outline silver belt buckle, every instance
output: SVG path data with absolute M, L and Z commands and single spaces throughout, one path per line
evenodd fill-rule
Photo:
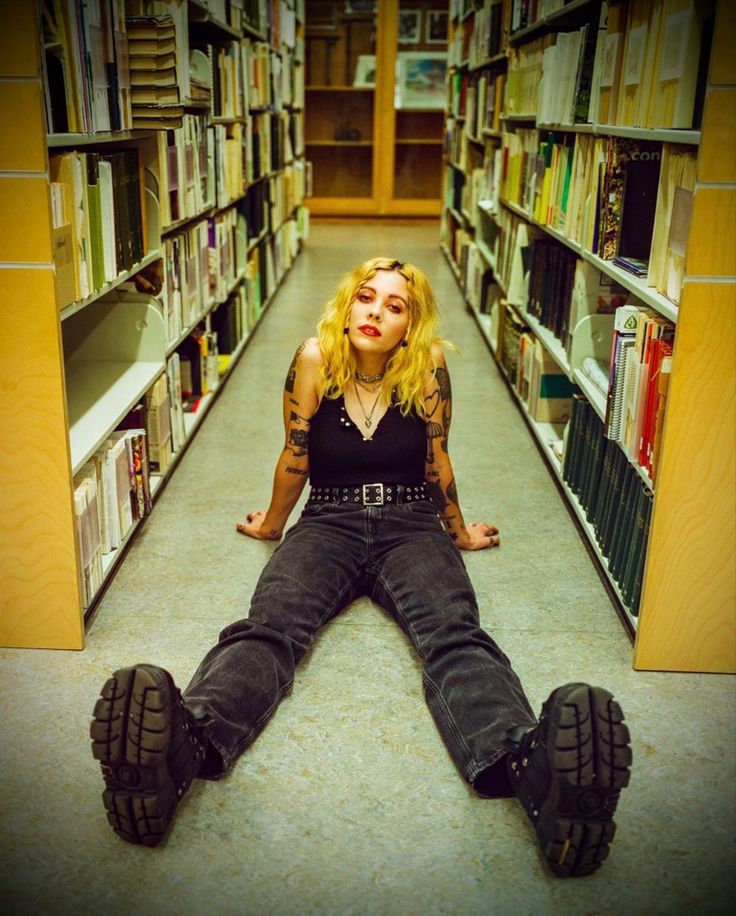
M 381 483 L 376 483 L 374 484 L 367 484 L 362 486 L 362 500 L 364 505 L 383 505 L 384 501 L 384 485 Z

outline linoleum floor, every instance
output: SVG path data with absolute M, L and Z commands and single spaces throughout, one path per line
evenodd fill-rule
M 30 914 L 206 914 L 398 916 L 448 914 L 634 914 L 726 913 L 734 896 L 734 678 L 632 671 L 632 647 L 581 540 L 462 300 L 438 245 L 438 227 L 314 225 L 311 237 L 218 400 L 136 540 L 93 617 L 84 652 L 0 650 L 0 802 L 1 814 L 0 899 L 4 912 Z M 483 622 L 511 658 L 536 709 L 557 684 L 580 679 L 605 685 L 620 699 L 633 737 L 634 773 L 617 811 L 618 832 L 608 862 L 592 877 L 561 882 L 546 870 L 525 816 L 515 800 L 479 800 L 464 782 L 447 755 L 423 702 L 419 661 L 396 626 L 368 600 L 358 601 L 323 631 L 297 674 L 295 686 L 259 739 L 221 783 L 196 783 L 183 802 L 167 842 L 153 850 L 128 845 L 111 833 L 102 810 L 100 768 L 90 755 L 88 731 L 92 708 L 104 679 L 117 667 L 147 660 L 167 667 L 182 687 L 223 626 L 247 613 L 248 599 L 273 546 L 237 535 L 234 522 L 268 503 L 274 462 L 281 445 L 281 391 L 288 364 L 344 270 L 377 253 L 413 261 L 429 273 L 443 305 L 443 332 L 462 350 L 447 357 L 453 381 L 454 416 L 450 447 L 466 519 L 492 521 L 502 529 L 502 548 L 464 556 L 479 597 Z

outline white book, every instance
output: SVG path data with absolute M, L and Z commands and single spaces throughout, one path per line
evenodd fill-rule
M 98 165 L 98 177 L 100 193 L 100 202 L 103 244 L 103 259 L 105 279 L 111 282 L 118 274 L 116 251 L 112 166 L 110 162 L 100 157 Z
M 115 461 L 114 443 L 112 439 L 108 439 L 104 447 L 104 489 L 107 506 L 107 513 L 109 529 L 110 550 L 118 549 L 122 540 L 118 507 L 117 484 L 117 475 Z

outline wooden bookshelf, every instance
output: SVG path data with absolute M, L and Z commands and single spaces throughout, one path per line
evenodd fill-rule
M 143 521 L 136 521 L 117 548 L 103 555 L 101 588 L 91 599 L 82 580 L 74 502 L 75 474 L 167 369 L 167 362 L 197 326 L 210 332 L 216 308 L 237 309 L 239 335 L 197 412 L 185 415 L 182 435 L 167 471 L 150 477 L 153 500 L 174 469 L 241 355 L 299 249 L 306 222 L 303 200 L 306 173 L 301 142 L 303 20 L 296 0 L 274 3 L 282 15 L 294 15 L 295 46 L 272 39 L 266 21 L 244 22 L 239 7 L 229 8 L 229 22 L 218 21 L 204 3 L 193 0 L 172 4 L 189 48 L 234 50 L 244 38 L 263 45 L 264 61 L 278 57 L 289 71 L 290 87 L 272 87 L 270 70 L 261 100 L 244 87 L 245 109 L 227 116 L 208 118 L 209 102 L 187 104 L 185 117 L 200 117 L 214 151 L 221 142 L 220 160 L 199 158 L 201 197 L 186 183 L 180 184 L 182 213 L 171 220 L 165 148 L 159 131 L 131 129 L 78 133 L 48 133 L 43 38 L 37 4 L 0 2 L 6 28 L 0 38 L 0 107 L 6 127 L 0 139 L 0 182 L 4 209 L 0 222 L 0 263 L 3 308 L 24 332 L 4 335 L 2 357 L 8 385 L 2 407 L 4 427 L 11 432 L 1 460 L 8 496 L 0 547 L 4 581 L 0 641 L 5 646 L 82 649 L 85 642 L 85 623 Z M 49 158 L 78 150 L 107 154 L 122 149 L 138 150 L 145 251 L 137 261 L 95 285 L 85 297 L 68 299 L 69 273 L 57 256 Z M 141 269 L 161 265 L 165 288 L 172 275 L 167 256 L 176 239 L 205 239 L 208 224 L 219 233 L 215 254 L 223 260 L 216 274 L 206 268 L 202 250 L 186 318 L 172 335 L 170 303 L 164 293 L 155 298 L 135 292 L 130 281 Z M 245 142 L 250 149 L 252 129 L 290 138 L 263 158 L 258 169 L 235 148 Z M 192 150 L 180 154 L 190 164 Z
M 305 141 L 307 156 L 312 164 L 312 195 L 308 200 L 310 212 L 317 216 L 345 215 L 437 217 L 440 212 L 443 118 L 441 107 L 428 111 L 395 106 L 397 55 L 402 53 L 433 54 L 445 50 L 441 41 L 426 41 L 431 16 L 447 11 L 447 5 L 436 0 L 411 0 L 400 5 L 402 15 L 409 14 L 404 43 L 399 33 L 399 2 L 388 0 L 377 5 L 376 13 L 345 13 L 337 3 L 333 23 L 326 25 L 322 20 L 311 22 L 307 3 Z M 375 81 L 364 85 L 367 56 L 375 61 Z
M 621 618 L 634 639 L 634 668 L 645 670 L 736 672 L 736 604 L 733 558 L 736 553 L 736 406 L 734 402 L 736 299 L 736 66 L 726 38 L 736 27 L 733 7 L 722 0 L 716 3 L 708 76 L 695 95 L 693 121 L 651 121 L 655 103 L 637 100 L 629 87 L 609 118 L 577 124 L 547 124 L 528 112 L 543 102 L 529 94 L 530 82 L 512 85 L 513 111 L 506 96 L 512 64 L 535 65 L 533 55 L 523 58 L 531 41 L 557 42 L 557 32 L 572 32 L 588 21 L 590 30 L 607 27 L 597 2 L 575 2 L 533 24 L 516 18 L 524 6 L 513 2 L 474 4 L 459 0 L 451 4 L 450 77 L 471 99 L 480 79 L 507 80 L 495 123 L 471 133 L 459 96 L 451 93 L 443 190 L 443 249 L 494 356 L 501 362 L 509 387 L 589 545 Z M 674 353 L 655 482 L 630 458 L 631 466 L 654 494 L 640 601 L 633 613 L 581 504 L 561 472 L 559 456 L 550 443 L 558 435 L 536 421 L 504 365 L 503 316 L 510 308 L 566 375 L 585 394 L 598 417 L 605 418 L 606 401 L 581 370 L 584 357 L 593 355 L 602 363 L 610 352 L 610 322 L 593 314 L 576 327 L 569 354 L 558 338 L 527 309 L 528 275 L 517 251 L 515 263 L 509 262 L 509 236 L 518 224 L 527 227 L 525 236 L 552 239 L 625 288 L 642 303 L 675 325 Z M 482 168 L 500 184 L 506 173 L 494 172 L 508 132 L 549 129 L 577 144 L 577 137 L 622 137 L 668 144 L 672 150 L 690 149 L 697 169 L 685 238 L 669 244 L 684 248 L 684 268 L 662 293 L 652 284 L 657 279 L 634 277 L 546 220 L 536 219 L 520 198 L 507 200 L 501 192 L 476 201 L 471 188 Z M 476 19 L 491 12 L 500 13 L 499 51 L 474 58 L 472 35 Z M 478 276 L 490 275 L 490 313 L 480 313 Z M 657 103 L 674 91 L 672 82 L 662 85 Z

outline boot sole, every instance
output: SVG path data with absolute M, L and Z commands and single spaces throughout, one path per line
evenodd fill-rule
M 629 784 L 631 759 L 629 730 L 623 722 L 623 711 L 609 692 L 601 688 L 580 684 L 562 690 L 548 711 L 549 721 L 545 739 L 552 778 L 549 790 L 541 806 L 535 825 L 540 845 L 552 871 L 560 877 L 585 876 L 597 870 L 608 855 L 616 829 L 613 816 L 621 790 Z
M 128 842 L 150 846 L 156 846 L 165 834 L 173 817 L 177 802 L 177 794 L 167 763 L 167 753 L 171 737 L 171 712 L 174 687 L 167 675 L 161 669 L 140 665 L 116 671 L 104 685 L 94 709 L 94 716 L 90 729 L 93 756 L 100 762 L 106 787 L 102 797 L 108 820 L 115 832 Z

